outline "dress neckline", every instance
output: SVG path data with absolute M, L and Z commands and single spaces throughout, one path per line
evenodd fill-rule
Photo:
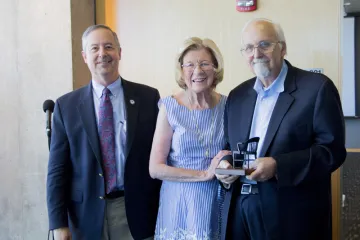
M 176 104 L 181 107 L 184 108 L 189 111 L 194 111 L 199 112 L 212 110 L 217 108 L 221 103 L 223 101 L 224 95 L 220 94 L 220 99 L 216 105 L 211 108 L 201 109 L 190 109 L 184 105 L 179 103 L 177 99 L 173 96 L 175 95 L 171 95 L 170 98 L 175 101 Z

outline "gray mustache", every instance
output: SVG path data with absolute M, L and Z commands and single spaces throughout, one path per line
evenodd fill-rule
M 112 60 L 112 58 L 110 57 L 102 57 L 100 61 L 98 62 L 107 62 Z

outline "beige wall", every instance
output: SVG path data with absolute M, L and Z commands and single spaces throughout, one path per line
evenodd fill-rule
M 103 20 L 100 16 L 97 21 L 103 21 L 113 27 L 118 32 L 123 50 L 122 60 L 120 67 L 121 74 L 130 80 L 148 84 L 158 88 L 163 96 L 170 94 L 177 90 L 174 78 L 174 57 L 180 45 L 185 38 L 191 36 L 207 37 L 213 39 L 219 46 L 224 56 L 225 62 L 225 75 L 224 82 L 219 85 L 218 90 L 226 95 L 235 86 L 252 76 L 245 63 L 240 53 L 240 35 L 243 24 L 250 19 L 256 17 L 264 17 L 269 18 L 280 23 L 284 29 L 288 45 L 288 58 L 292 64 L 302 68 L 308 68 L 317 67 L 324 68 L 325 73 L 339 86 L 339 42 L 340 0 L 321 0 L 317 1 L 305 0 L 299 1 L 277 0 L 259 0 L 259 9 L 252 13 L 240 13 L 235 10 L 235 1 L 203 0 L 191 0 L 175 1 L 161 0 L 145 1 L 119 0 L 103 3 L 102 9 L 109 12 Z
M 323 68 L 325 73 L 333 80 L 337 87 L 341 89 L 340 72 L 340 44 L 341 0 L 320 0 L 316 1 L 308 0 L 258 0 L 259 6 L 258 10 L 252 13 L 242 13 L 235 11 L 235 0 L 189 0 L 177 1 L 161 0 L 145 1 L 123 0 L 97 0 L 97 22 L 106 24 L 114 28 L 118 32 L 123 51 L 120 67 L 121 76 L 130 80 L 150 85 L 159 89 L 162 96 L 171 94 L 179 90 L 174 79 L 174 73 L 175 55 L 185 37 L 195 36 L 211 38 L 217 43 L 224 56 L 225 62 L 225 75 L 224 80 L 218 87 L 219 93 L 228 94 L 231 89 L 252 76 L 245 63 L 240 53 L 240 36 L 242 27 L 246 21 L 256 17 L 262 17 L 269 18 L 281 24 L 284 30 L 288 47 L 288 54 L 287 59 L 294 65 L 300 68 Z M 340 193 L 339 170 L 333 176 L 333 239 L 339 239 Z

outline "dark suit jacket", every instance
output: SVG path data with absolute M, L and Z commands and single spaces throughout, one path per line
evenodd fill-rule
M 60 97 L 56 102 L 54 113 L 47 181 L 47 200 L 50 229 L 70 226 L 74 239 L 101 239 L 105 208 L 105 200 L 99 198 L 105 195 L 105 185 L 103 176 L 102 160 L 93 101 L 92 83 L 84 87 Z M 134 239 L 143 239 L 154 235 L 158 206 L 159 197 L 160 181 L 152 179 L 149 174 L 149 158 L 158 111 L 159 92 L 155 89 L 147 86 L 127 81 L 122 78 L 127 119 L 127 137 L 125 174 L 124 179 L 126 213 L 129 226 Z M 130 100 L 135 100 L 134 104 L 130 104 Z
M 344 131 L 344 120 L 338 92 L 332 81 L 323 75 L 309 72 L 294 67 L 287 62 L 289 68 L 284 85 L 284 91 L 280 94 L 272 114 L 262 150 L 259 157 L 269 156 L 274 158 L 277 163 L 277 177 L 265 182 L 258 183 L 265 229 L 270 239 L 301 240 L 331 240 L 331 173 L 339 167 L 344 162 L 346 155 Z M 254 78 L 241 84 L 229 93 L 225 113 L 225 135 L 232 150 L 236 150 L 236 144 L 247 140 L 249 136 L 257 94 L 253 88 L 256 79 Z M 229 216 L 233 211 L 235 197 L 232 197 L 233 193 L 240 190 L 241 184 L 238 180 L 226 194 L 222 217 L 222 239 L 225 239 L 226 227 L 231 225 L 227 221 Z M 227 239 L 232 239 L 228 232 Z

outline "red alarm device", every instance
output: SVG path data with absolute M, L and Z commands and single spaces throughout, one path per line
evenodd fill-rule
M 257 0 L 236 0 L 236 7 L 237 11 L 242 12 L 249 12 L 253 11 L 257 9 Z

